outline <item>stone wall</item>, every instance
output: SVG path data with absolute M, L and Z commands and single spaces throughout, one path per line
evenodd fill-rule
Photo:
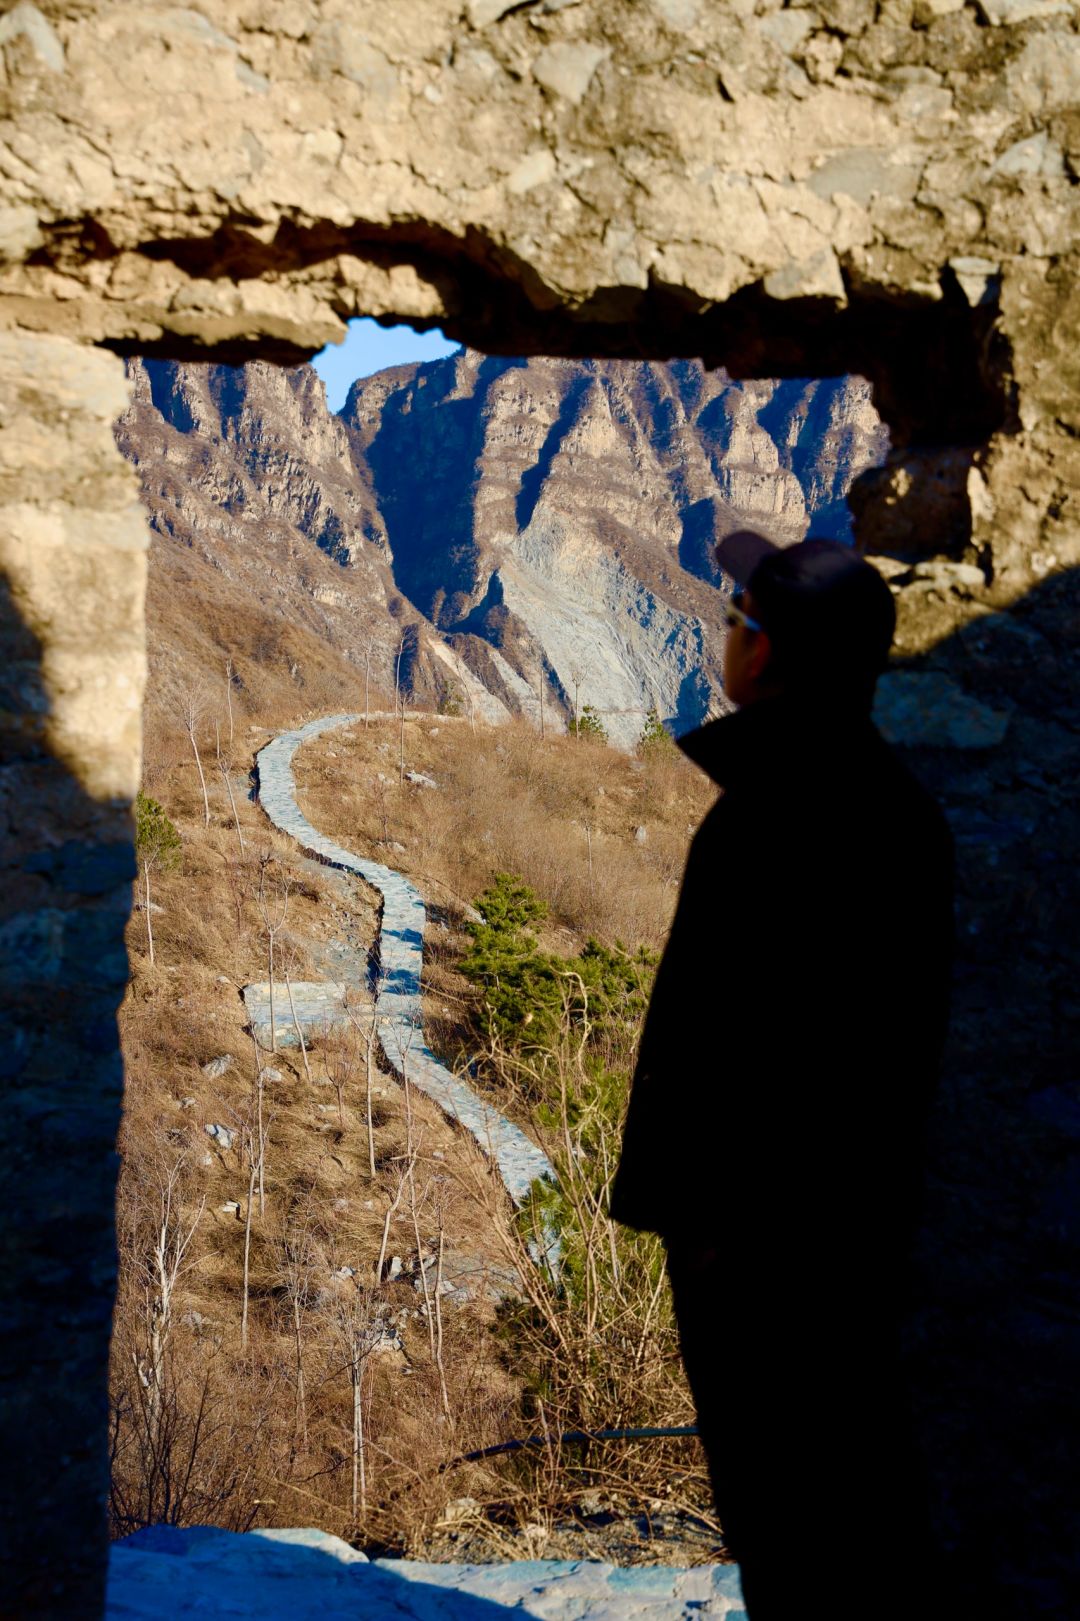
M 1068 1349 L 1079 1233 L 1068 1097 L 1044 1100 L 1038 1142 L 1019 1128 L 1034 1093 L 1061 1092 L 1076 977 L 1059 908 L 1074 871 L 1062 857 L 1080 708 L 1066 643 L 1077 622 L 1080 302 L 1075 291 L 1080 114 L 1080 36 L 1074 0 L 726 0 L 418 0 L 392 5 L 339 0 L 217 0 L 200 8 L 127 0 L 20 0 L 0 13 L 0 290 L 5 701 L 3 778 L 8 829 L 4 995 L 11 1009 L 5 1150 L 15 1192 L 5 1203 L 6 1377 L 30 1369 L 38 1382 L 6 1387 L 17 1440 L 35 1437 L 30 1475 L 10 1475 L 18 1614 L 94 1615 L 101 1585 L 104 1357 L 111 1286 L 110 1201 L 118 1080 L 113 1013 L 121 989 L 129 798 L 137 779 L 142 531 L 107 423 L 123 406 L 119 361 L 102 350 L 192 358 L 297 360 L 336 336 L 355 313 L 436 322 L 482 350 L 703 357 L 742 375 L 866 374 L 895 439 L 890 465 L 864 480 L 854 499 L 862 543 L 914 565 L 896 573 L 909 682 L 897 706 L 960 826 L 984 830 L 964 854 L 960 1008 L 950 1120 L 977 1094 L 990 1159 L 953 1137 L 953 1189 L 974 1177 L 978 1198 L 942 1197 L 955 1233 L 999 1258 L 972 1272 L 965 1310 L 978 1321 L 982 1288 L 1033 1275 L 1023 1235 L 1058 1233 L 1057 1311 L 1001 1328 L 996 1378 L 1034 1335 L 1044 1352 L 1025 1427 L 1039 1437 L 1077 1380 Z M 1061 1525 L 1035 1471 L 1017 1569 L 1042 1557 Z M 61 1599 L 38 1561 L 54 1521 L 64 1520 L 70 1557 Z M 1000 1454 L 961 1447 L 968 1479 L 1007 1477 L 1021 1424 Z M 994 755 L 971 720 L 973 700 L 1007 717 Z M 989 1190 L 1012 1172 L 1006 1216 L 994 1227 Z M 982 1514 L 999 1542 L 1009 1515 L 1001 1503 Z M 977 1382 L 954 1357 L 959 1405 Z
M 122 1079 L 115 1015 L 128 976 L 123 937 L 134 874 L 129 803 L 137 787 L 144 660 L 143 618 L 145 526 L 132 473 L 116 453 L 111 423 L 128 398 L 120 360 L 62 337 L 13 332 L 0 335 L 0 867 L 0 1074 L 3 1086 L 3 1188 L 0 1251 L 4 1304 L 0 1351 L 0 1438 L 6 1478 L 0 1502 L 0 1554 L 6 1615 L 83 1616 L 101 1610 L 107 1477 L 105 1383 L 114 1273 L 113 1204 Z M 62 1535 L 71 1557 L 57 1558 Z

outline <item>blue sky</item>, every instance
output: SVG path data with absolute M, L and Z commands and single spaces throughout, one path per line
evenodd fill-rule
M 325 382 L 329 407 L 336 412 L 343 406 L 349 387 L 354 380 L 398 364 L 436 359 L 452 353 L 459 345 L 449 341 L 438 328 L 422 333 L 405 324 L 384 328 L 371 318 L 349 321 L 347 337 L 340 345 L 329 346 L 313 358 L 312 364 Z

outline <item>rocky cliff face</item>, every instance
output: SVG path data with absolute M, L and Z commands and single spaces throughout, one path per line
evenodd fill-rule
M 538 712 L 542 684 L 547 715 L 568 717 L 575 703 L 594 705 L 615 742 L 632 746 L 652 706 L 678 730 L 699 722 L 717 699 L 721 620 L 712 549 L 720 534 L 751 523 L 792 542 L 807 532 L 847 535 L 846 491 L 854 475 L 883 456 L 887 438 L 862 380 L 737 383 L 694 362 L 654 363 L 498 359 L 464 351 L 443 361 L 392 369 L 355 384 L 340 418 L 329 412 L 313 371 L 137 363 L 136 401 L 121 426 L 121 443 L 138 466 L 159 542 L 154 557 L 162 579 L 175 567 L 176 543 L 231 580 L 261 607 L 334 642 L 354 665 L 372 637 L 386 653 L 405 629 L 408 682 L 421 694 L 451 683 L 488 712 Z

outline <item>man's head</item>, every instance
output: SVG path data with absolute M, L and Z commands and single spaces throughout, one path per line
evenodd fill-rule
M 813 539 L 783 549 L 751 531 L 742 531 L 725 538 L 716 549 L 719 563 L 736 583 L 724 664 L 724 689 L 737 705 L 783 692 L 818 698 L 827 703 L 869 709 L 877 678 L 885 667 L 895 627 L 895 610 L 890 590 L 878 572 L 850 548 L 834 541 Z

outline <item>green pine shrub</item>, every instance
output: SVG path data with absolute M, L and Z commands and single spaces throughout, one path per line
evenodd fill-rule
M 580 715 L 571 718 L 568 724 L 568 731 L 571 735 L 590 738 L 595 741 L 607 743 L 608 734 L 598 712 L 594 706 L 586 704 L 582 708 Z

